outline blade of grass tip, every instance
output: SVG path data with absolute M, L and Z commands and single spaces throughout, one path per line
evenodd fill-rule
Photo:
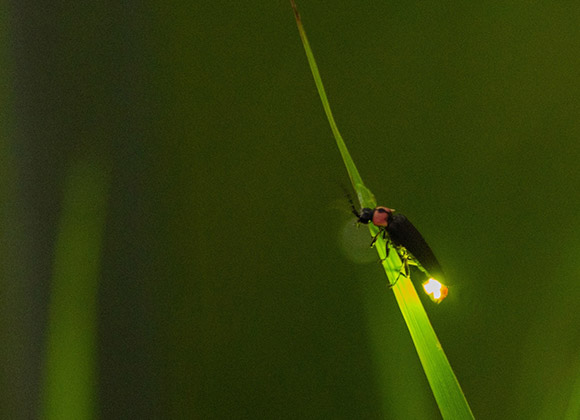
M 325 90 L 321 79 L 320 74 L 306 35 L 296 4 L 294 0 L 290 0 L 294 13 L 298 29 L 311 71 L 328 120 L 330 125 L 338 147 L 349 175 L 352 184 L 358 194 L 357 185 L 364 186 L 362 179 L 355 165 L 335 122 Z
M 394 284 L 393 290 L 400 309 L 409 330 L 427 378 L 442 415 L 446 419 L 473 419 L 473 415 L 454 373 L 428 318 L 423 306 L 409 277 L 399 276 L 402 264 L 397 252 L 390 252 L 387 259 L 386 254 L 386 244 L 384 239 L 379 238 L 375 247 L 381 260 L 390 284 Z M 373 194 L 366 188 L 342 138 L 333 117 L 316 62 L 304 30 L 299 12 L 294 0 L 290 0 L 293 8 L 299 32 L 318 91 L 337 144 L 353 185 L 362 206 L 373 208 L 377 205 Z M 369 228 L 372 236 L 378 233 L 377 227 L 370 224 Z

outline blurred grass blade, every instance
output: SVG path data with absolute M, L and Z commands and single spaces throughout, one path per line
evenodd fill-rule
M 49 312 L 49 320 L 44 378 L 43 401 L 43 419 L 86 419 L 95 418 L 96 374 L 96 329 L 97 291 L 101 249 L 105 218 L 105 207 L 107 196 L 107 174 L 101 167 L 86 163 L 82 163 L 71 167 L 63 197 L 62 212 L 56 246 Z
M 377 239 L 376 248 L 379 256 L 383 261 L 383 266 L 390 284 L 394 284 L 393 290 L 400 309 L 409 330 L 426 375 L 442 415 L 446 419 L 472 419 L 473 415 L 454 373 L 437 338 L 415 289 L 410 279 L 402 276 L 397 280 L 402 264 L 397 252 L 390 252 L 387 259 L 385 250 L 386 244 L 384 238 Z M 373 194 L 365 187 L 361 177 L 350 155 L 333 117 L 315 59 L 311 49 L 296 5 L 294 0 L 290 0 L 293 8 L 299 32 L 314 79 L 327 117 L 353 186 L 358 196 L 361 206 L 373 208 L 377 205 Z M 377 227 L 370 225 L 369 229 L 373 237 L 378 231 Z
M 576 377 L 572 387 L 572 391 L 569 399 L 564 418 L 566 420 L 576 420 L 580 418 L 580 369 L 576 369 Z M 580 363 L 577 363 L 577 366 L 580 367 Z

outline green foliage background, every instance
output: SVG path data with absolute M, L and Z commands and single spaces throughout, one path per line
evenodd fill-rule
M 46 411 L 47 395 L 68 402 L 86 418 L 438 418 L 439 414 L 392 294 L 387 290 L 379 264 L 357 265 L 347 258 L 341 244 L 342 226 L 352 222 L 340 186 L 348 181 L 309 72 L 289 3 L 283 1 L 249 5 L 242 2 L 142 2 L 135 4 L 49 4 L 2 3 L 0 154 L 1 163 L 0 418 L 33 418 Z M 578 406 L 580 380 L 579 277 L 580 137 L 580 5 L 508 1 L 501 4 L 311 2 L 298 3 L 338 123 L 363 178 L 381 203 L 407 214 L 428 239 L 450 277 L 450 297 L 439 306 L 425 302 L 436 331 L 476 418 L 561 418 Z M 58 343 L 73 353 L 80 334 L 93 331 L 94 382 L 86 381 L 94 403 L 85 405 L 62 390 L 47 391 L 48 347 L 62 249 L 90 249 L 99 268 L 97 283 L 71 270 L 70 279 L 89 286 L 66 295 L 75 302 L 77 291 L 96 306 L 96 314 Z M 91 196 L 84 188 L 76 200 L 101 203 L 105 212 L 78 216 L 79 227 L 87 216 L 101 221 L 101 245 L 91 243 L 96 238 L 62 234 L 70 181 L 80 164 L 98 172 Z

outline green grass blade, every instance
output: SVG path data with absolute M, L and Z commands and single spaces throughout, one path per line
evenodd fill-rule
M 571 395 L 567 406 L 565 415 L 563 420 L 574 420 L 580 418 L 580 371 L 578 371 L 572 389 Z M 577 366 L 580 366 L 577 362 Z
M 410 278 L 402 276 L 397 279 L 401 269 L 402 263 L 396 251 L 390 252 L 387 259 L 385 249 L 386 245 L 384 240 L 380 238 L 375 245 L 379 256 L 383 261 L 383 266 L 390 284 L 394 284 L 393 290 L 400 309 L 410 333 L 426 375 L 442 415 L 446 419 L 472 419 L 473 415 L 455 375 L 439 342 Z M 358 196 L 361 206 L 373 208 L 377 205 L 373 194 L 365 187 L 361 177 L 350 155 L 334 119 L 324 88 L 316 62 L 308 41 L 303 25 L 294 0 L 290 0 L 293 8 L 299 32 L 314 79 L 327 117 L 353 186 Z M 373 236 L 378 232 L 378 227 L 370 226 L 370 231 Z
M 301 18 L 296 6 L 295 2 L 291 0 L 299 32 L 306 54 L 323 106 L 337 144 L 350 178 L 352 184 L 356 191 L 363 206 L 374 208 L 376 204 L 372 195 L 364 186 L 362 179 L 355 165 L 335 122 L 330 106 L 320 75 L 318 68 L 301 21 Z M 359 186 L 361 191 L 356 187 Z
M 49 321 L 44 379 L 42 417 L 46 419 L 90 419 L 95 417 L 96 398 L 96 341 L 97 291 L 108 182 L 106 170 L 90 164 L 79 164 L 72 167 L 64 192 L 62 212 L 56 246 L 49 313 Z

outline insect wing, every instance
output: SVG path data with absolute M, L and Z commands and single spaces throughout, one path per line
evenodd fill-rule
M 443 272 L 439 263 L 431 249 L 420 233 L 408 219 L 403 215 L 398 213 L 393 215 L 386 229 L 391 239 L 395 245 L 400 245 L 406 248 L 419 263 L 432 275 L 436 277 L 443 277 Z

